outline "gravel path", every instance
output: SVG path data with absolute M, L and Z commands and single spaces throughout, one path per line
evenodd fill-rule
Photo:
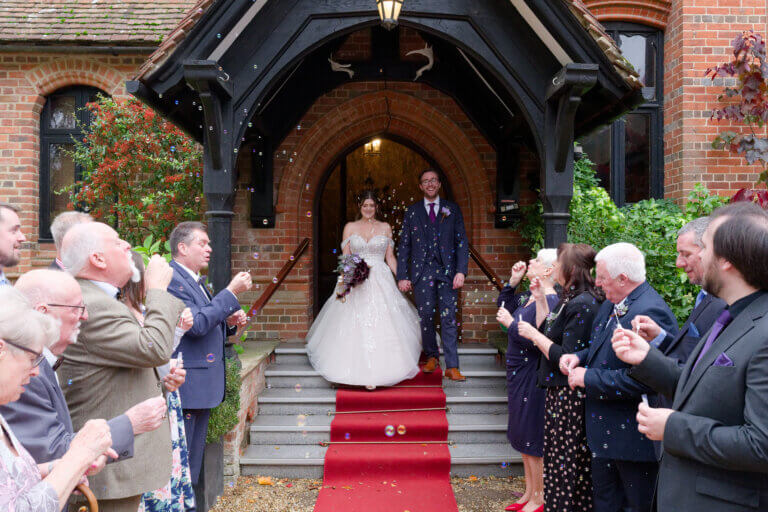
M 317 480 L 299 479 L 269 479 L 272 485 L 259 483 L 259 478 L 242 476 L 238 479 L 237 484 L 227 488 L 211 512 L 312 512 L 322 482 Z M 503 511 L 505 506 L 514 501 L 515 494 L 520 495 L 524 489 L 524 482 L 522 478 L 471 477 L 469 478 L 452 478 L 452 484 L 460 512 L 496 512 Z

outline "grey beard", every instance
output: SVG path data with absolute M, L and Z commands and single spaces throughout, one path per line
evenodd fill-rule
M 129 258 L 132 275 L 131 276 L 131 282 L 135 283 L 139 283 L 141 279 L 141 274 L 139 270 L 131 258 L 130 260 Z

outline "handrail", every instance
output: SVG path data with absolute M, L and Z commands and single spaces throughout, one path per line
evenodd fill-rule
M 490 266 L 474 248 L 471 243 L 468 243 L 470 255 L 480 269 L 494 286 L 500 291 L 503 289 L 503 282 Z
M 248 321 L 244 327 L 243 332 L 248 329 L 251 323 L 267 303 L 291 271 L 296 263 L 306 250 L 310 242 L 310 238 L 304 238 L 300 243 L 280 270 L 277 275 L 260 296 L 252 305 L 248 313 Z

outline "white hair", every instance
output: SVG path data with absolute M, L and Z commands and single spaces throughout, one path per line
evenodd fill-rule
M 74 225 L 87 222 L 91 222 L 93 219 L 90 214 L 76 211 L 66 211 L 56 216 L 51 225 L 50 230 L 57 250 L 61 250 L 61 244 L 65 235 Z
M 539 250 L 537 254 L 536 259 L 541 263 L 547 267 L 552 267 L 555 263 L 557 259 L 557 253 L 556 249 L 542 248 L 544 249 Z
M 599 251 L 595 257 L 595 263 L 603 261 L 610 276 L 614 279 L 623 273 L 630 281 L 638 283 L 644 282 L 646 279 L 645 259 L 643 254 L 634 244 L 622 242 L 610 245 Z
M 59 327 L 56 321 L 51 317 L 33 309 L 24 294 L 10 286 L 2 286 L 0 290 L 0 339 L 6 340 L 17 345 L 34 350 L 39 346 L 48 347 L 59 340 Z
M 104 250 L 104 242 L 103 233 L 89 225 L 80 223 L 73 226 L 66 234 L 62 243 L 62 252 L 61 257 L 63 266 L 67 272 L 76 277 L 85 267 L 91 255 Z

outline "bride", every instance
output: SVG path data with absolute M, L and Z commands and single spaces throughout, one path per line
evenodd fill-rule
M 356 254 L 363 258 L 370 267 L 369 279 L 351 289 L 344 302 L 336 298 L 335 291 L 327 301 L 307 334 L 307 352 L 312 365 L 327 381 L 344 384 L 365 386 L 371 389 L 376 386 L 390 386 L 415 376 L 419 371 L 418 362 L 422 348 L 419 318 L 416 309 L 398 290 L 394 277 L 397 262 L 394 254 L 391 225 L 377 220 L 378 201 L 372 192 L 368 191 L 361 196 L 359 203 L 361 219 L 345 224 L 341 246 L 343 254 Z

